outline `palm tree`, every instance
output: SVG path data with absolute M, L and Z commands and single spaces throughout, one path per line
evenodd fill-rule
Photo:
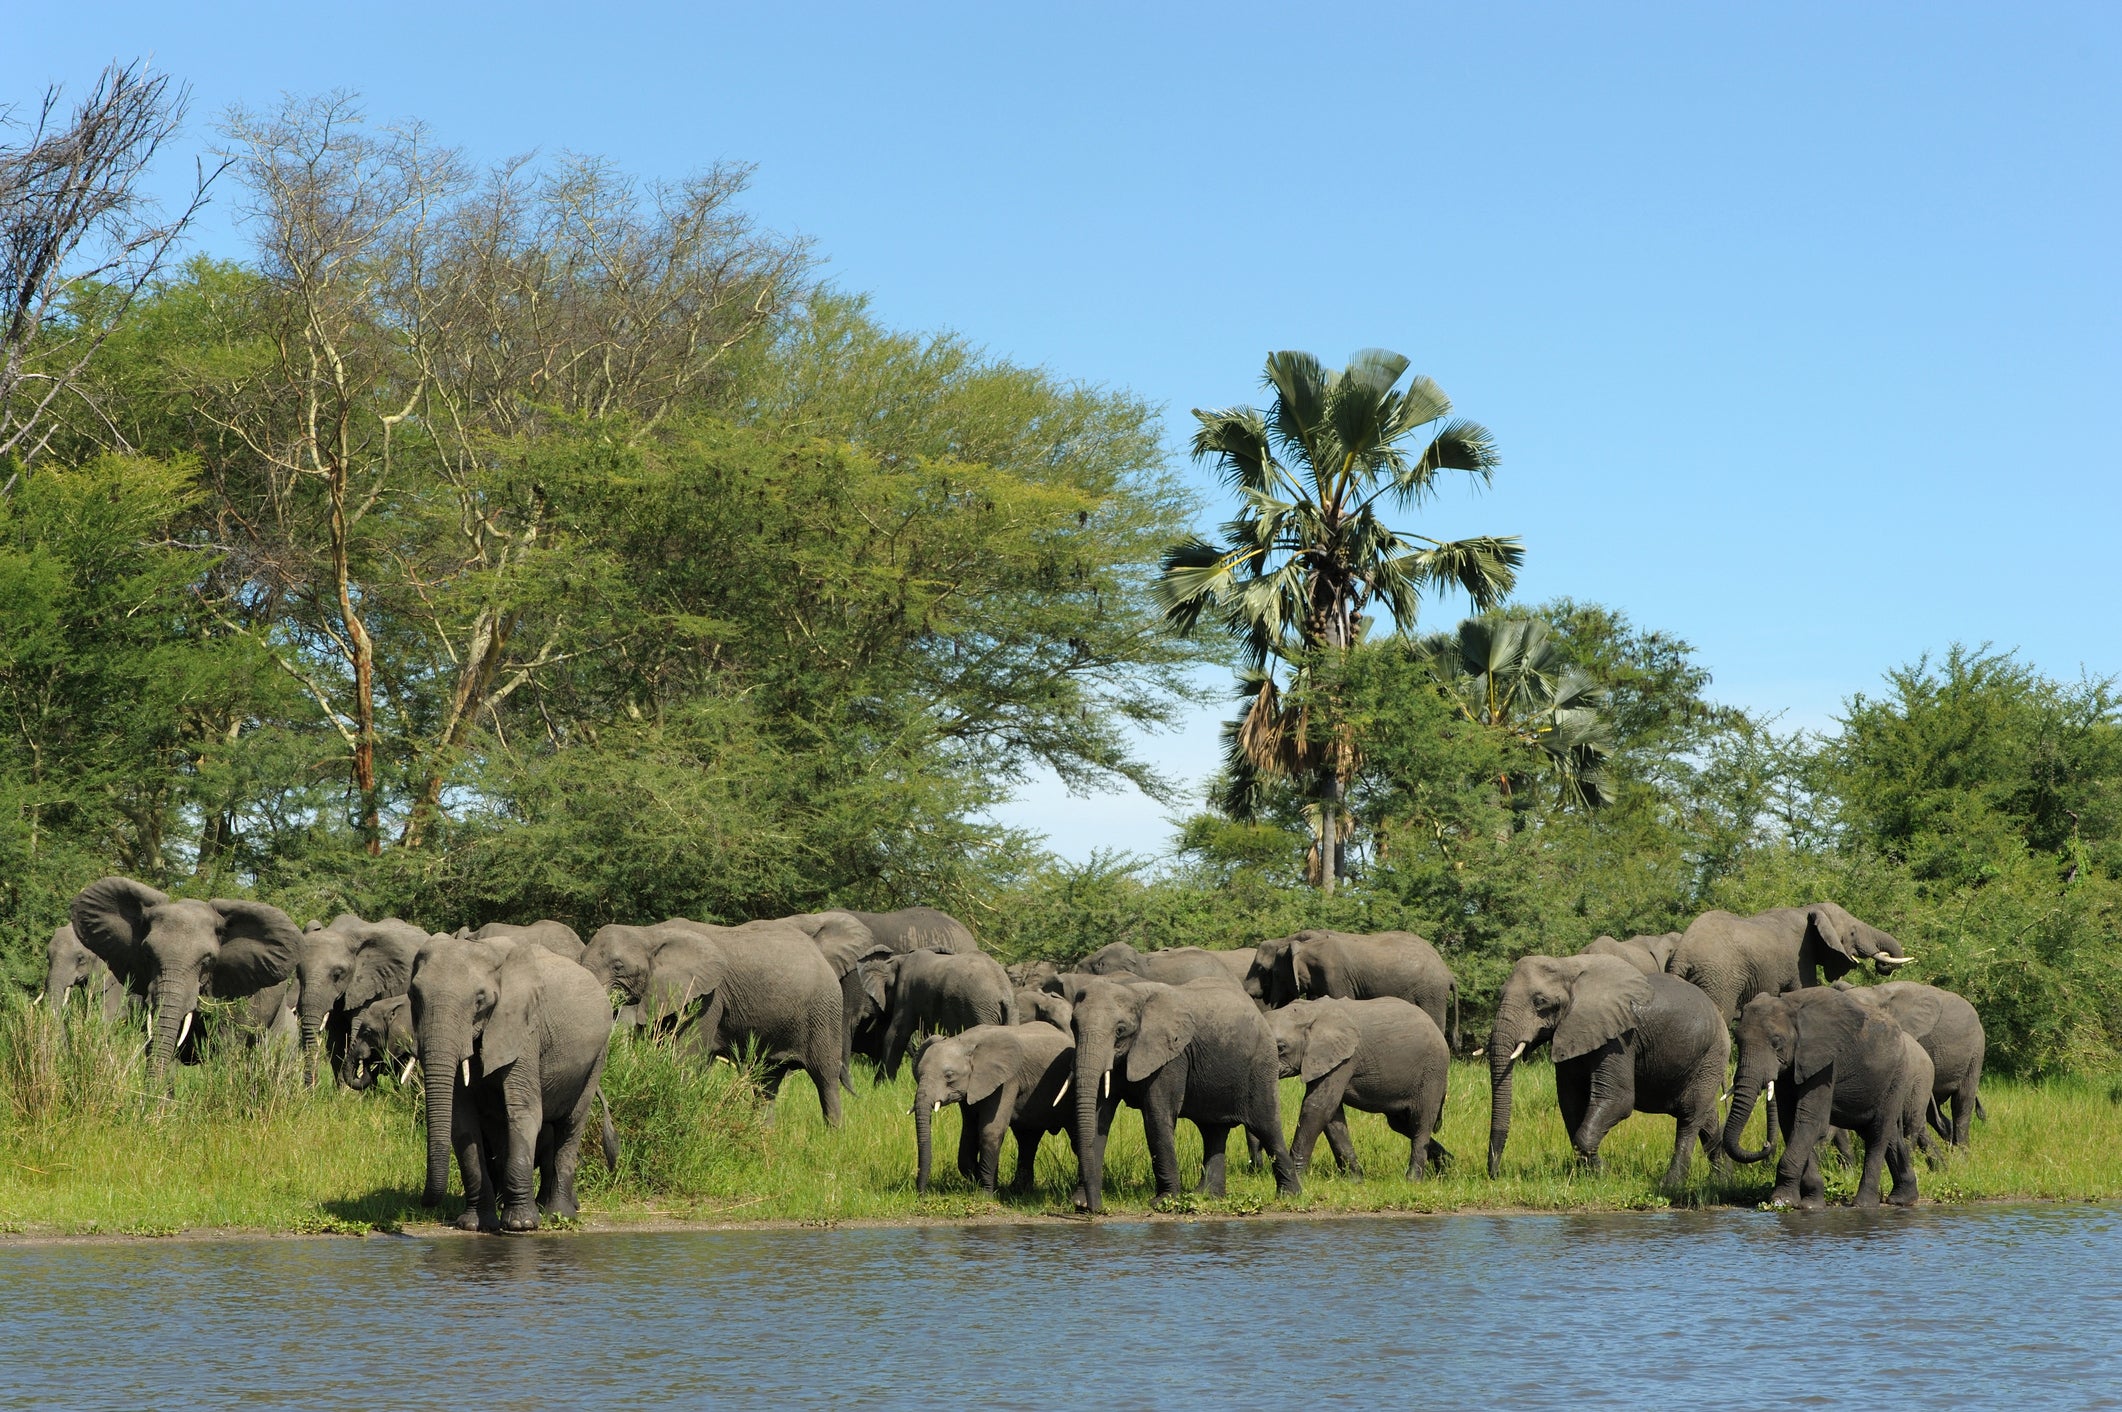
M 1462 471 L 1488 481 L 1499 461 L 1489 431 L 1474 422 L 1449 418 L 1452 404 L 1435 382 L 1419 373 L 1401 384 L 1410 362 L 1399 354 L 1375 349 L 1355 353 L 1346 368 L 1329 373 L 1313 355 L 1289 350 L 1268 355 L 1263 382 L 1273 397 L 1267 409 L 1197 410 L 1193 455 L 1214 461 L 1241 504 L 1218 543 L 1192 538 L 1166 552 L 1158 590 L 1169 620 L 1185 635 L 1211 619 L 1239 643 L 1245 712 L 1227 734 L 1247 799 L 1260 776 L 1303 780 L 1316 812 L 1320 886 L 1331 894 L 1339 868 L 1339 802 L 1357 759 L 1357 745 L 1331 708 L 1331 694 L 1313 687 L 1368 632 L 1371 611 L 1382 608 L 1402 634 L 1412 631 L 1422 590 L 1458 587 L 1484 612 L 1508 595 L 1524 552 L 1514 536 L 1442 541 L 1389 528 L 1381 518 L 1381 504 L 1411 510 L 1433 495 L 1441 472 Z
M 1527 616 L 1466 618 L 1453 633 L 1430 634 L 1415 649 L 1467 721 L 1502 731 L 1521 744 L 1540 752 L 1565 801 L 1595 808 L 1611 803 L 1614 796 L 1605 768 L 1615 743 L 1610 722 L 1601 714 L 1607 694 L 1591 676 L 1569 659 L 1547 622 Z M 1498 781 L 1506 797 L 1515 794 L 1510 774 Z

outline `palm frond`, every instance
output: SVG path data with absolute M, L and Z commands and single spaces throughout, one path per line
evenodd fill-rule
M 1408 579 L 1441 587 L 1455 586 L 1466 592 L 1476 608 L 1484 612 L 1498 605 L 1515 588 L 1516 572 L 1525 557 L 1522 543 L 1516 536 L 1471 538 L 1457 541 L 1432 542 L 1428 548 L 1415 551 L 1405 569 Z

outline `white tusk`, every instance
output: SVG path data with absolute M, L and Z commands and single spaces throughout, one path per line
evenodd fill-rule
M 1111 1085 L 1111 1072 L 1109 1069 L 1104 1072 L 1102 1083 L 1102 1090 L 1101 1097 L 1109 1097 Z
M 180 1028 L 176 1043 L 176 1047 L 181 1049 L 188 1035 L 192 1023 L 193 1013 L 187 1010 L 180 1024 Z
M 32 997 L 31 1006 L 41 1005 L 44 997 L 41 992 Z
M 1054 1102 L 1058 1104 L 1066 1097 L 1072 1085 L 1072 1077 L 1065 1078 L 1062 1086 L 1055 1096 Z
M 938 1100 L 933 1102 L 932 1111 L 932 1116 L 936 1113 L 940 1112 L 940 1109 L 943 1105 L 942 1101 Z
M 407 1082 L 417 1062 L 417 1055 L 408 1059 L 398 1079 L 399 1083 L 403 1084 Z
M 1482 1046 L 1471 1051 L 1470 1057 L 1480 1057 L 1486 1053 L 1486 1047 Z
M 1527 1047 L 1527 1041 L 1520 1041 L 1509 1057 L 1509 1062 L 1514 1062 L 1518 1060 Z
M 1905 955 L 1898 957 L 1880 955 L 1875 958 L 1875 964 L 1891 969 L 1910 963 L 1915 959 L 1912 955 Z
M 911 1105 L 907 1111 L 908 1115 L 914 1115 L 917 1110 L 917 1102 L 915 1105 Z
M 1763 1092 L 1761 1100 L 1763 1104 L 1767 1104 L 1773 1100 L 1775 1088 L 1775 1084 L 1772 1079 L 1766 1086 Z
M 471 1082 L 471 1063 L 468 1057 L 462 1063 L 460 1067 L 460 1080 L 467 1088 Z

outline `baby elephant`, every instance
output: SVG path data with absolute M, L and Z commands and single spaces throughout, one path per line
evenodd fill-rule
M 412 1020 L 409 996 L 399 995 L 376 1001 L 362 1009 L 351 1022 L 346 1049 L 339 1068 L 339 1079 L 347 1088 L 359 1091 L 372 1086 L 379 1070 L 387 1065 L 397 1070 L 400 1083 L 407 1082 L 417 1061 L 418 1043 Z
M 1432 1137 L 1443 1110 L 1450 1056 L 1443 1032 L 1424 1010 L 1400 998 L 1300 1000 L 1270 1013 L 1282 1077 L 1302 1076 L 1306 1090 L 1290 1155 L 1303 1172 L 1322 1130 L 1341 1169 L 1351 1176 L 1361 1176 L 1346 1125 L 1345 1107 L 1384 1114 L 1389 1128 L 1411 1141 L 1408 1180 L 1419 1180 L 1449 1155 Z
M 929 1040 L 915 1060 L 916 1094 L 913 1110 L 918 1148 L 917 1193 L 928 1194 L 932 1163 L 931 1123 L 945 1102 L 963 1105 L 958 1170 L 991 1194 L 996 1190 L 1001 1142 L 1005 1132 L 1015 1132 L 1019 1155 L 1011 1191 L 1030 1190 L 1037 1149 L 1046 1133 L 1067 1132 L 1074 1108 L 1061 1106 L 1071 1082 L 1074 1045 L 1071 1035 L 1047 1023 L 1018 1025 L 982 1024 L 954 1036 Z

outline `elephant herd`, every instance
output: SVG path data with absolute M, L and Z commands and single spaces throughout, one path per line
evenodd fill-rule
M 1418 935 L 1311 930 L 1230 951 L 1109 945 L 1065 968 L 1044 960 L 1003 968 L 959 921 L 932 908 L 824 912 L 724 926 L 674 918 L 648 926 L 606 925 L 587 942 L 554 921 L 434 933 L 400 920 L 343 915 L 302 928 L 267 903 L 175 899 L 128 878 L 106 878 L 83 889 L 50 946 L 46 1001 L 84 986 L 111 1017 L 136 998 L 148 1011 L 150 1081 L 191 1057 L 199 998 L 237 999 L 239 1031 L 292 1037 L 312 1083 L 321 1059 L 347 1088 L 366 1089 L 383 1069 L 422 1077 L 428 1136 L 423 1202 L 442 1200 L 453 1150 L 466 1198 L 465 1229 L 520 1231 L 573 1211 L 581 1139 L 595 1123 L 607 1161 L 617 1162 L 616 1135 L 598 1088 L 613 1027 L 649 1027 L 699 1058 L 753 1056 L 769 1101 L 793 1071 L 811 1077 L 827 1124 L 837 1128 L 858 1055 L 885 1079 L 912 1057 L 918 1191 L 932 1183 L 932 1121 L 945 1103 L 962 1106 L 957 1169 L 993 1192 L 1005 1134 L 1017 1136 L 1016 1188 L 1028 1187 L 1042 1138 L 1065 1134 L 1078 1162 L 1077 1206 L 1101 1210 L 1106 1138 L 1123 1103 L 1141 1113 L 1159 1201 L 1181 1192 L 1175 1125 L 1190 1120 L 1204 1139 L 1203 1193 L 1222 1195 L 1229 1134 L 1240 1128 L 1284 1195 L 1294 1195 L 1322 1136 L 1345 1173 L 1358 1170 L 1346 1110 L 1378 1113 L 1409 1144 L 1406 1177 L 1417 1181 L 1450 1157 L 1436 1139 L 1459 1030 L 1459 985 L 1446 961 Z M 1782 1142 L 1773 1200 L 1803 1207 L 1824 1203 L 1817 1146 L 1851 1132 L 1866 1144 L 1858 1205 L 1877 1203 L 1885 1167 L 1895 1203 L 1916 1199 L 1912 1150 L 1936 1132 L 1963 1147 L 1979 1106 L 1982 1024 L 1964 998 L 1908 981 L 1852 989 L 1841 978 L 1863 960 L 1888 973 L 1911 961 L 1893 938 L 1828 902 L 1743 917 L 1710 911 L 1680 934 L 1594 941 L 1575 956 L 1524 956 L 1504 984 L 1485 1045 L 1492 1086 L 1488 1173 L 1497 1177 L 1510 1128 L 1512 1071 L 1531 1049 L 1550 1048 L 1561 1117 L 1578 1158 L 1596 1166 L 1604 1135 L 1634 1111 L 1676 1119 L 1668 1186 L 1685 1181 L 1697 1144 L 1717 1163 L 1762 1161 Z M 1305 1087 L 1293 1138 L 1284 1141 L 1277 1081 L 1295 1076 Z M 1741 1136 L 1756 1106 L 1769 1109 L 1768 1142 L 1750 1150 Z

